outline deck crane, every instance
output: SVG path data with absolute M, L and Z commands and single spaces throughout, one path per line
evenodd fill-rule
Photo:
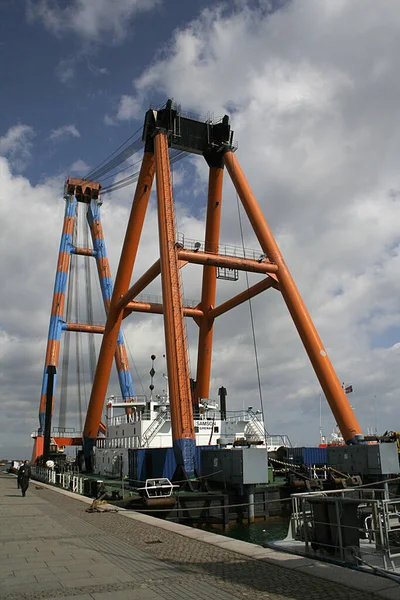
M 347 444 L 357 443 L 362 436 L 361 429 L 267 222 L 236 157 L 232 133 L 227 115 L 220 122 L 202 121 L 185 116 L 169 99 L 164 108 L 146 112 L 143 131 L 144 153 L 108 313 L 83 433 L 84 450 L 89 468 L 91 453 L 96 441 L 114 354 L 117 347 L 120 328 L 123 319 L 133 311 L 142 311 L 163 314 L 173 440 L 177 463 L 189 477 L 194 471 L 194 450 L 195 442 L 184 317 L 192 317 L 199 327 L 197 374 L 197 391 L 199 398 L 208 398 L 209 394 L 214 322 L 216 318 L 250 298 L 269 288 L 280 291 L 285 302 L 335 418 Z M 168 148 L 204 156 L 209 168 L 208 197 L 205 242 L 192 245 L 178 242 L 175 227 L 175 216 Z M 221 218 L 223 177 L 225 168 L 232 181 L 261 247 L 259 258 L 243 256 L 239 258 L 219 251 L 219 234 Z M 160 257 L 134 284 L 130 285 L 154 177 L 156 178 Z M 257 273 L 265 276 L 262 280 L 219 306 L 215 306 L 217 269 L 227 269 Z M 203 265 L 202 297 L 197 309 L 183 305 L 179 270 L 187 263 Z M 135 302 L 135 297 L 160 274 L 161 276 L 163 303 L 159 304 Z

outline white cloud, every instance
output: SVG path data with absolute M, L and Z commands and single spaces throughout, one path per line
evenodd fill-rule
M 117 115 L 117 119 L 123 120 L 140 118 L 143 114 L 142 104 L 137 98 L 127 95 L 123 95 L 120 100 Z
M 76 138 L 80 138 L 80 133 L 74 124 L 69 125 L 64 125 L 52 130 L 51 135 L 50 133 L 49 139 L 62 141 L 71 137 Z
M 79 159 L 73 163 L 70 167 L 70 171 L 72 175 L 77 175 L 81 176 L 88 172 L 90 168 L 88 164 L 84 161 L 80 159 Z
M 8 157 L 12 166 L 19 170 L 23 170 L 25 167 L 31 156 L 32 139 L 35 134 L 33 127 L 23 124 L 19 124 L 9 128 L 6 134 L 2 137 L 0 137 L 0 155 Z
M 116 124 L 116 119 L 109 115 L 110 114 L 105 114 L 104 118 L 103 119 L 104 124 L 108 126 L 112 126 Z
M 161 0 L 120 0 L 113 2 L 106 0 L 73 0 L 64 7 L 54 0 L 28 0 L 27 9 L 28 19 L 32 21 L 37 20 L 41 21 L 47 29 L 57 36 L 72 32 L 89 41 L 101 42 L 101 36 L 111 35 L 114 41 L 118 42 L 124 39 L 131 27 L 134 17 L 138 14 L 153 9 Z
M 75 76 L 76 66 L 77 62 L 81 59 L 79 55 L 77 56 L 72 56 L 61 59 L 57 65 L 55 71 L 55 73 L 60 82 L 66 85 L 70 84 L 73 80 Z

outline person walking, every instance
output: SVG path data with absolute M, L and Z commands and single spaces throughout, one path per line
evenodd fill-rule
M 29 486 L 29 482 L 31 475 L 31 468 L 28 460 L 25 460 L 25 461 L 20 468 L 18 472 L 19 487 L 21 488 L 22 496 L 23 497 L 25 497 L 26 493 L 27 490 Z

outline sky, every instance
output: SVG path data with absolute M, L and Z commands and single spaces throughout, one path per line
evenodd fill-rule
M 142 126 L 145 110 L 173 98 L 184 110 L 217 118 L 229 113 L 238 146 L 237 156 L 280 247 L 341 382 L 354 386 L 349 399 L 364 432 L 394 430 L 400 427 L 399 378 L 400 342 L 400 223 L 399 119 L 400 17 L 397 0 L 279 0 L 240 0 L 217 3 L 204 0 L 15 0 L 0 0 L 0 103 L 0 200 L 2 231 L 0 239 L 0 383 L 2 407 L 0 422 L 0 454 L 11 458 L 31 456 L 31 432 L 36 429 L 47 334 L 64 207 L 63 188 L 66 176 L 84 176 Z M 330 434 L 335 424 L 317 380 L 280 294 L 270 289 L 252 301 L 265 423 L 269 433 L 287 433 L 295 445 L 316 445 L 319 441 L 320 406 L 324 433 Z M 229 409 L 261 408 L 248 303 L 216 320 L 210 398 L 216 398 L 220 385 L 227 387 Z M 123 323 L 137 393 L 147 393 L 151 353 L 156 354 L 156 391 L 163 391 L 165 367 L 162 317 L 134 314 Z M 174 185 L 178 230 L 191 239 L 203 240 L 208 168 L 201 158 L 188 157 L 174 165 Z M 102 218 L 112 273 L 116 271 L 134 190 L 133 186 L 104 196 Z M 132 281 L 136 280 L 158 257 L 157 221 L 153 194 Z M 237 197 L 225 174 L 221 243 L 241 246 Z M 201 267 L 189 266 L 183 270 L 184 296 L 198 302 L 201 294 Z M 78 428 L 76 375 L 70 367 L 68 424 Z M 218 282 L 218 304 L 246 288 L 246 279 L 242 275 L 237 282 Z M 195 377 L 197 325 L 187 319 L 191 375 Z M 258 249 L 258 244 L 242 210 L 245 247 Z M 85 403 L 90 395 L 90 380 L 84 386 Z M 159 295 L 159 282 L 152 285 L 148 292 Z M 114 375 L 108 393 L 118 393 Z M 85 356 L 87 340 L 80 341 Z

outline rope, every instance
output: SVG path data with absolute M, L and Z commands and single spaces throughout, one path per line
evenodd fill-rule
M 115 191 L 116 191 L 134 183 L 138 180 L 140 170 L 137 170 L 132 174 L 121 180 L 109 185 L 109 186 L 102 189 L 102 195 Z M 184 151 L 174 150 L 171 154 L 170 163 L 173 163 L 183 158 L 187 155 Z
M 104 169 L 106 169 L 110 163 L 112 161 L 106 162 L 113 156 L 134 137 L 141 131 L 142 127 L 140 127 L 123 143 L 113 152 L 96 167 L 87 174 L 83 179 L 87 179 L 92 178 L 97 175 L 95 174 L 102 169 L 99 168 L 101 167 Z M 104 165 L 104 167 L 101 166 Z
M 92 257 L 86 256 L 84 257 L 85 276 L 85 280 L 87 308 L 87 324 L 94 324 L 93 311 L 92 284 L 91 265 Z M 94 333 L 88 333 L 89 368 L 90 378 L 91 383 L 93 384 L 96 367 L 96 353 L 94 337 Z M 85 219 L 83 223 L 84 241 L 84 247 L 89 248 L 89 225 Z
M 192 511 L 199 510 L 200 512 L 204 512 L 204 510 L 216 510 L 221 507 L 215 506 L 207 506 L 186 508 L 178 506 L 180 507 L 172 507 L 164 509 L 157 509 L 152 507 L 148 507 L 143 509 L 133 509 L 133 512 L 149 512 L 150 509 L 152 513 L 153 512 L 171 512 L 171 510 L 178 510 L 179 512 Z M 284 498 L 280 499 L 277 499 L 261 501 L 256 501 L 253 503 L 243 503 L 224 505 L 226 504 L 220 505 L 224 508 L 233 508 L 253 506 L 265 506 L 270 504 L 286 502 L 291 500 L 291 498 Z
M 66 420 L 68 389 L 68 380 L 69 362 L 70 350 L 71 332 L 65 331 L 63 335 L 64 341 L 61 380 L 59 416 L 59 427 L 66 428 Z M 68 323 L 72 320 L 74 281 L 75 270 L 76 266 L 77 256 L 73 254 L 70 257 L 67 294 L 66 319 Z M 73 245 L 76 246 L 77 228 L 78 204 L 75 211 L 75 219 L 72 240 Z
M 255 360 L 257 377 L 259 394 L 263 423 L 265 443 L 267 446 L 267 439 L 268 433 L 265 427 L 265 418 L 263 400 L 261 382 L 259 364 L 257 346 L 254 322 L 253 312 L 251 298 L 249 297 L 248 301 L 251 325 L 253 341 Z M 236 196 L 240 231 L 243 253 L 245 257 L 245 251 L 243 229 L 240 209 L 238 193 L 236 191 Z M 248 272 L 245 271 L 247 290 L 248 292 L 250 288 Z
M 121 325 L 121 331 L 124 338 L 125 345 L 128 351 L 129 355 L 130 364 L 132 364 L 135 370 L 136 376 L 143 393 L 143 395 L 146 395 L 146 393 L 141 379 L 134 360 L 129 346 L 127 337 Z
M 81 369 L 80 346 L 79 342 L 81 334 L 78 332 L 76 332 L 76 360 L 77 378 L 78 400 L 78 414 L 80 429 L 81 432 L 83 428 L 82 411 L 82 405 L 81 382 Z M 78 277 L 79 271 L 76 267 L 75 272 L 75 310 L 76 322 L 80 323 L 79 316 L 79 281 Z M 77 218 L 77 242 L 79 237 L 79 222 Z
M 141 159 L 137 161 L 132 164 L 129 164 L 116 172 L 106 176 L 107 177 L 102 177 L 98 180 L 101 182 L 102 182 L 115 176 L 131 167 L 133 167 L 142 162 L 142 157 Z

